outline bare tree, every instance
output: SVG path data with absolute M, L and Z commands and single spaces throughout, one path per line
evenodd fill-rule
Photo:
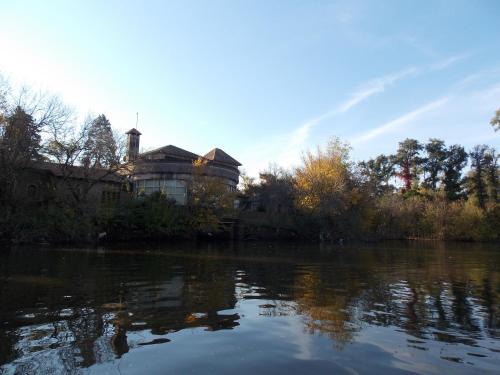
M 7 111 L 8 101 L 8 97 L 10 94 L 11 89 L 9 84 L 7 80 L 0 74 L 0 123 L 2 120 L 3 116 Z
M 48 128 L 48 138 L 46 143 L 45 152 L 49 159 L 57 170 L 73 199 L 78 203 L 86 202 L 89 193 L 97 183 L 112 180 L 118 182 L 130 165 L 118 163 L 124 157 L 124 146 L 123 137 L 118 136 L 116 132 L 109 133 L 108 146 L 106 164 L 102 162 L 103 148 L 106 144 L 99 143 L 99 149 L 88 145 L 96 145 L 95 137 L 100 137 L 95 131 L 95 120 L 88 116 L 80 127 L 67 123 L 60 124 L 54 121 Z
M 28 86 L 22 86 L 17 89 L 11 86 L 9 81 L 0 73 L 0 116 L 3 115 L 4 117 L 10 113 L 13 113 L 16 108 L 20 108 L 33 118 L 35 124 L 39 130 L 43 132 L 48 126 L 61 125 L 73 119 L 75 114 L 74 110 L 68 106 L 57 96 L 41 90 L 34 90 Z

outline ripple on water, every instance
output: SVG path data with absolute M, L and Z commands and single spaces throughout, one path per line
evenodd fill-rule
M 284 373 L 293 373 L 298 368 L 307 373 L 324 373 L 333 368 L 347 373 L 378 374 L 405 372 L 462 374 L 494 372 L 500 361 L 499 327 L 496 318 L 500 295 L 500 254 L 479 250 L 473 253 L 445 251 L 454 255 L 452 263 L 441 250 L 376 248 L 366 250 L 354 249 L 315 254 L 313 250 L 294 259 L 293 253 L 265 252 L 265 258 L 246 249 L 241 257 L 232 252 L 221 257 L 190 250 L 189 256 L 160 256 L 112 255 L 95 257 L 93 252 L 66 254 L 62 261 L 58 252 L 48 253 L 38 252 L 9 260 L 13 278 L 2 286 L 0 364 L 0 373 L 10 367 L 9 373 L 58 373 L 51 363 L 71 374 L 87 369 L 97 373 L 114 372 L 117 357 L 123 372 L 146 365 L 159 369 L 199 369 L 214 373 L 229 373 L 236 369 L 242 373 L 266 372 L 273 364 Z M 71 272 L 63 272 L 66 262 L 71 262 Z M 9 280 L 8 275 L 0 275 L 0 280 Z M 38 277 L 41 268 L 45 277 Z M 72 275 L 78 275 L 78 284 Z

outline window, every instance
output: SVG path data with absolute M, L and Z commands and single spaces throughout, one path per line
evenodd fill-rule
M 185 205 L 186 203 L 187 193 L 186 184 L 184 181 L 178 180 L 170 180 L 151 179 L 147 180 L 141 180 L 136 183 L 137 191 L 137 195 L 150 195 L 156 192 L 160 192 L 170 199 L 175 200 L 176 204 Z
M 156 180 L 153 179 L 149 180 L 145 180 L 144 190 L 146 195 L 149 195 L 155 192 L 161 191 L 160 190 L 160 180 Z
M 137 181 L 136 185 L 137 189 L 137 195 L 151 195 L 152 193 L 160 191 L 160 186 L 159 184 L 160 180 L 157 180 L 151 179 L 149 180 L 143 180 Z
M 105 190 L 103 191 L 102 192 L 101 199 L 101 203 L 106 204 L 113 204 L 119 201 L 120 197 L 120 192 L 118 191 L 111 191 Z
M 184 181 L 176 180 L 163 180 L 161 188 L 162 193 L 166 195 L 168 199 L 169 198 L 175 200 L 176 204 L 185 205 L 186 203 L 186 185 Z

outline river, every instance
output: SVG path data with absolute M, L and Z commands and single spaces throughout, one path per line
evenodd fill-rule
M 0 374 L 7 374 L 330 374 L 473 374 L 500 373 L 500 250 L 497 245 L 420 242 L 409 243 L 391 242 L 373 245 L 349 245 L 343 246 L 260 243 L 228 243 L 132 245 L 93 249 L 71 248 L 13 248 L 0 250 Z

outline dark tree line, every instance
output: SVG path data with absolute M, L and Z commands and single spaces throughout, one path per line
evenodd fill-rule
M 414 139 L 407 139 L 399 143 L 399 147 L 394 155 L 380 155 L 373 159 L 359 163 L 360 172 L 364 180 L 368 182 L 375 194 L 380 196 L 388 191 L 395 191 L 397 187 L 388 182 L 395 176 L 402 184 L 401 192 L 434 192 L 443 191 L 446 195 L 447 199 L 451 201 L 463 198 L 475 198 L 481 208 L 485 208 L 486 202 L 497 203 L 498 191 L 498 155 L 495 149 L 486 145 L 477 145 L 468 154 L 463 146 L 457 145 L 446 146 L 443 140 L 432 138 L 425 145 Z M 471 169 L 464 175 L 464 170 L 470 159 Z

